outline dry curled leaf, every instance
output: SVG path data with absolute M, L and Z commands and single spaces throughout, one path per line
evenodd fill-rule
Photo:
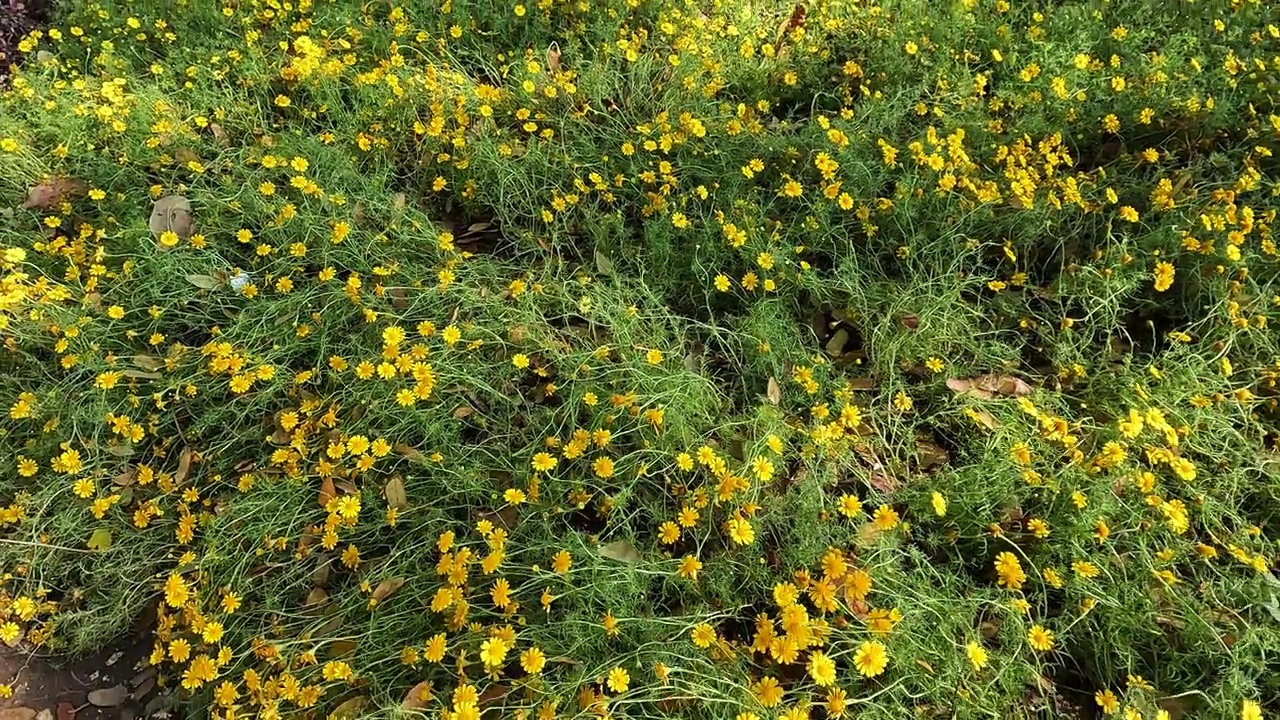
M 787 20 L 780 25 L 776 34 L 775 42 L 775 46 L 781 46 L 782 42 L 786 37 L 789 32 L 796 28 L 803 27 L 806 17 L 806 6 L 798 3 L 793 9 Z
M 398 475 L 392 477 L 386 484 L 384 491 L 385 497 L 389 506 L 398 509 L 403 509 L 407 507 L 407 496 L 403 479 Z
M 190 274 L 186 276 L 186 280 L 193 285 L 202 289 L 211 290 L 217 287 L 218 281 L 212 276 L 204 274 Z
M 88 190 L 84 182 L 70 178 L 61 177 L 53 178 L 31 188 L 22 206 L 25 209 L 48 210 L 61 203 L 74 197 L 82 195 Z
M 393 309 L 402 310 L 408 308 L 409 304 L 407 292 L 404 288 L 396 287 L 388 290 L 387 293 L 391 298 Z
M 87 695 L 89 703 L 98 707 L 112 707 L 122 704 L 125 699 L 129 697 L 129 692 L 124 685 L 117 685 L 112 687 L 90 691 Z
M 394 449 L 396 453 L 409 460 L 417 462 L 424 462 L 427 458 L 422 452 L 406 444 L 401 443 L 395 445 Z
M 330 643 L 328 653 L 328 657 L 337 657 L 351 653 L 358 649 L 359 646 L 357 642 L 352 640 L 336 640 Z
M 777 406 L 781 400 L 781 388 L 775 377 L 771 376 L 768 378 L 767 389 L 767 397 L 770 403 Z
M 849 330 L 841 328 L 835 332 L 827 343 L 825 349 L 828 355 L 832 357 L 838 357 L 842 354 L 850 336 Z
M 337 495 L 335 486 L 333 480 L 328 477 L 322 478 L 317 500 L 321 509 L 326 509 L 330 501 L 334 499 Z
M 931 440 L 921 437 L 917 437 L 916 449 L 917 461 L 921 469 L 926 470 L 948 463 L 950 459 L 949 452 Z
M 109 529 L 103 528 L 97 528 L 91 535 L 86 544 L 89 549 L 97 551 L 103 551 L 110 547 L 112 541 L 112 537 Z
M 972 396 L 980 399 L 989 400 L 998 397 L 1019 397 L 1031 394 L 1034 390 L 1028 383 L 1018 378 L 1007 375 L 987 374 L 972 378 L 951 378 L 946 381 L 947 387 L 959 394 Z
M 482 706 L 490 704 L 506 696 L 509 691 L 509 687 L 502 685 L 494 684 L 485 689 L 478 697 L 478 704 Z
M 157 380 L 163 377 L 160 373 L 143 371 L 134 369 L 125 369 L 122 373 L 125 377 L 135 379 Z
M 405 585 L 408 580 L 404 577 L 397 577 L 381 581 L 375 588 L 371 595 L 372 599 L 380 602 Z
M 432 682 L 429 680 L 424 680 L 412 687 L 406 694 L 402 702 L 402 708 L 410 710 L 421 710 L 427 708 L 432 698 Z
M 115 484 L 123 487 L 127 487 L 134 484 L 136 477 L 136 470 L 131 466 L 127 466 L 112 480 Z
M 965 408 L 964 413 L 976 423 L 990 430 L 995 430 L 1000 426 L 999 422 L 988 412 L 984 410 L 971 408 Z
M 602 545 L 599 549 L 600 554 L 607 558 L 630 564 L 636 564 L 641 560 L 641 556 L 639 552 L 632 543 L 626 540 L 619 540 Z
M 356 696 L 345 701 L 337 706 L 328 716 L 329 720 L 353 720 L 361 715 L 368 702 L 367 696 Z
M 561 54 L 558 44 L 553 42 L 548 48 L 547 53 L 547 65 L 551 72 L 555 73 L 561 71 L 561 66 L 560 62 Z
M 314 606 L 324 603 L 328 598 L 327 592 L 321 588 L 313 588 L 308 594 L 304 600 L 304 606 Z
M 168 195 L 158 199 L 153 206 L 152 212 L 149 220 L 149 228 L 155 238 L 159 238 L 163 233 L 171 231 L 184 240 L 190 237 L 193 227 L 193 219 L 190 201 L 185 196 L 177 195 Z
M 173 481 L 175 485 L 179 485 L 186 480 L 190 472 L 193 454 L 189 447 L 184 447 L 179 456 L 179 461 L 177 471 L 175 472 Z

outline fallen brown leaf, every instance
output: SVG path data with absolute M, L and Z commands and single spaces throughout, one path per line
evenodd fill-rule
M 929 439 L 922 437 L 917 437 L 916 450 L 916 458 L 921 469 L 926 470 L 948 463 L 950 459 L 949 453 L 943 448 Z
M 641 560 L 641 556 L 638 550 L 628 540 L 619 540 L 602 545 L 599 549 L 601 556 L 629 564 L 636 564 Z
M 328 716 L 329 720 L 353 720 L 361 715 L 368 702 L 367 696 L 356 696 L 345 701 L 336 707 Z
M 393 308 L 400 310 L 406 309 L 409 305 L 409 303 L 406 290 L 404 288 L 396 287 L 388 290 L 388 294 L 391 298 Z
M 184 447 L 180 454 L 179 459 L 178 467 L 175 473 L 173 481 L 175 485 L 179 485 L 186 480 L 190 472 L 193 454 L 189 447 Z
M 31 188 L 22 206 L 25 209 L 48 210 L 64 201 L 83 194 L 87 191 L 87 187 L 83 181 L 70 178 L 60 177 L 53 178 Z
M 965 414 L 969 417 L 976 423 L 985 427 L 989 430 L 995 430 L 1000 426 L 999 422 L 988 412 L 984 410 L 971 408 L 965 408 Z
M 336 497 L 336 489 L 333 480 L 328 477 L 324 477 L 319 490 L 318 499 L 318 503 L 321 509 L 325 509 L 330 501 Z
M 418 683 L 407 692 L 402 702 L 403 709 L 416 710 L 426 709 L 432 698 L 432 689 L 433 683 L 429 680 L 425 680 Z
M 840 328 L 835 333 L 828 341 L 825 347 L 826 353 L 832 357 L 838 357 L 842 354 L 850 336 L 849 331 L 844 328 Z
M 193 228 L 193 219 L 190 201 L 185 196 L 177 195 L 168 195 L 158 199 L 153 206 L 152 213 L 149 220 L 149 227 L 154 237 L 159 238 L 164 232 L 171 231 L 184 240 L 191 236 Z
M 485 689 L 478 697 L 478 704 L 482 706 L 492 703 L 504 697 L 508 694 L 509 688 L 506 686 L 495 684 Z
M 777 406 L 781 400 L 781 388 L 775 377 L 769 376 L 767 384 L 767 397 L 770 403 Z
M 405 458 L 417 462 L 422 462 L 426 460 L 426 456 L 420 451 L 404 443 L 394 445 L 395 452 Z
M 113 481 L 114 483 L 123 487 L 127 487 L 133 484 L 136 478 L 136 472 L 134 468 L 132 466 L 127 467 L 116 476 Z
M 999 396 L 1008 397 L 1019 397 L 1031 394 L 1033 390 L 1032 386 L 1019 378 L 1007 375 L 988 374 L 971 378 L 950 378 L 945 382 L 948 388 L 961 395 L 968 395 L 989 401 Z
M 387 483 L 384 489 L 384 494 L 389 506 L 398 509 L 403 509 L 407 507 L 407 496 L 403 479 L 398 475 L 392 477 Z
M 384 580 L 377 585 L 371 595 L 373 599 L 380 602 L 405 585 L 407 581 L 406 577 L 396 577 L 390 579 Z
M 121 704 L 129 695 L 127 688 L 123 685 L 117 685 L 112 687 L 90 691 L 87 695 L 89 703 L 98 707 L 113 707 Z

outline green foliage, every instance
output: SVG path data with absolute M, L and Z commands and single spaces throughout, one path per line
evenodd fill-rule
M 299 2 L 78 5 L 22 43 L 22 62 L 0 94 L 0 256 L 0 567 L 0 641 L 79 655 L 105 646 L 154 605 L 155 662 L 197 708 L 222 717 L 413 714 L 712 718 L 911 717 L 1252 717 L 1280 711 L 1276 383 L 1280 373 L 1276 224 L 1280 11 L 1262 3 L 819 2 L 811 5 L 595 1 L 504 4 L 450 1 L 431 7 Z M 154 201 L 171 194 L 190 200 L 192 226 L 152 218 Z

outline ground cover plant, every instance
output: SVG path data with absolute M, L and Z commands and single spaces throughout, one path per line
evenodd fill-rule
M 109 644 L 139 617 L 155 613 L 153 662 L 196 717 L 622 718 L 1280 717 L 1280 482 L 1277 450 L 1280 296 L 1276 239 L 1280 7 L 1263 2 L 1160 2 L 548 0 L 434 3 L 193 0 L 171 3 L 69 2 L 22 40 L 0 104 L 0 448 L 0 639 L 12 647 L 80 655 Z

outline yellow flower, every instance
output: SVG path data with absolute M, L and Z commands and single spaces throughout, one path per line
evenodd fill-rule
M 810 656 L 807 670 L 809 675 L 818 686 L 827 687 L 834 684 L 836 679 L 836 669 L 834 661 L 822 651 L 814 651 Z
M 170 658 L 173 662 L 178 663 L 186 662 L 189 658 L 191 649 L 189 642 L 183 638 L 179 638 L 169 642 L 168 653 Z
M 755 539 L 754 529 L 748 520 L 739 516 L 731 518 L 727 523 L 727 529 L 731 539 L 735 544 L 742 545 L 750 545 Z
M 1017 556 L 1010 552 L 1006 551 L 998 554 L 995 563 L 995 568 L 998 578 L 998 584 L 1010 590 L 1017 590 L 1021 588 L 1027 577 L 1021 566 Z
M 625 693 L 628 689 L 630 681 L 629 673 L 624 669 L 620 667 L 615 667 L 608 672 L 607 683 L 609 689 L 616 693 Z
M 752 687 L 752 691 L 763 707 L 770 708 L 780 704 L 783 698 L 783 690 L 777 679 L 770 676 L 765 676 Z
M 480 657 L 487 669 L 494 670 L 502 664 L 509 649 L 505 642 L 501 638 L 493 637 L 484 641 L 481 646 Z
M 563 575 L 567 573 L 570 568 L 572 560 L 571 556 L 566 550 L 561 550 L 552 557 L 552 569 L 555 573 Z
M 838 498 L 838 509 L 840 513 L 846 517 L 851 518 L 861 514 L 862 510 L 862 502 L 855 496 L 845 493 Z
M 608 457 L 600 457 L 595 460 L 593 464 L 593 471 L 597 477 L 604 478 L 608 478 L 614 476 L 615 466 L 613 460 Z
M 936 515 L 942 517 L 946 515 L 948 507 L 947 499 L 940 493 L 935 491 L 931 496 L 931 504 Z
M 890 506 L 883 504 L 877 508 L 873 516 L 873 521 L 876 527 L 882 531 L 889 531 L 896 527 L 900 521 L 898 513 Z
M 1095 691 L 1095 701 L 1103 713 L 1110 715 L 1115 713 L 1120 709 L 1119 701 L 1114 692 L 1109 689 Z
M 703 567 L 703 563 L 697 558 L 688 554 L 681 561 L 677 571 L 680 576 L 688 579 L 696 581 L 698 573 Z
M 535 647 L 523 652 L 520 657 L 521 667 L 529 674 L 539 674 L 545 666 L 546 662 L 546 655 L 539 649 Z
M 554 469 L 558 462 L 557 458 L 545 452 L 540 452 L 535 454 L 531 462 L 533 469 L 540 472 L 545 472 Z
M 183 577 L 175 573 L 168 576 L 164 587 L 165 601 L 168 606 L 174 608 L 182 607 L 187 601 L 190 596 L 189 590 Z
M 439 633 L 428 640 L 425 646 L 422 654 L 424 659 L 429 662 L 436 663 L 440 662 L 446 654 L 447 648 L 447 643 L 445 633 Z
M 1035 624 L 1029 630 L 1027 636 L 1027 640 L 1032 649 L 1041 652 L 1050 650 L 1055 646 L 1053 633 L 1039 624 Z
M 700 623 L 694 627 L 691 633 L 691 639 L 695 646 L 699 648 L 706 648 L 716 642 L 717 638 L 717 634 L 713 627 L 706 623 Z
M 984 647 L 976 641 L 970 641 L 966 647 L 966 655 L 975 670 L 980 670 L 988 664 L 988 655 Z
M 887 650 L 883 644 L 871 641 L 864 641 L 859 647 L 854 656 L 854 665 L 862 676 L 870 678 L 880 675 L 886 668 L 889 660 Z

